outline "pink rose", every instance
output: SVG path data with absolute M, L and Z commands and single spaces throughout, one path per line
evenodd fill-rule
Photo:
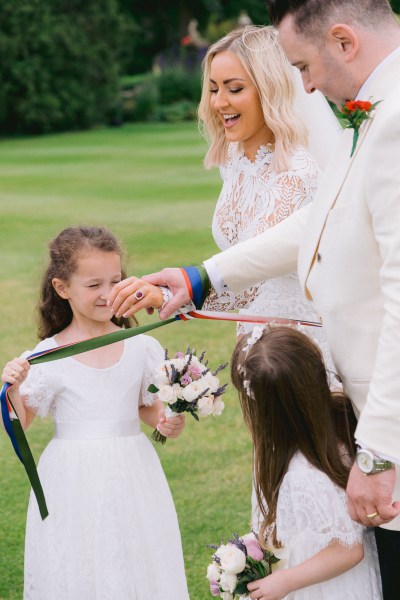
M 243 542 L 246 547 L 247 551 L 249 557 L 256 561 L 261 561 L 264 557 L 264 553 L 258 542 L 254 539 L 243 539 Z
M 202 376 L 202 372 L 200 368 L 198 366 L 194 365 L 190 365 L 188 371 L 193 380 L 197 380 Z
M 180 352 L 176 352 L 174 356 L 174 358 L 183 358 L 185 357 L 184 353 Z
M 190 373 L 186 373 L 181 377 L 181 381 L 180 382 L 182 386 L 186 386 L 192 383 L 192 379 L 189 374 Z
M 210 591 L 213 597 L 214 596 L 218 596 L 220 595 L 219 588 L 219 584 L 217 581 L 213 580 L 211 580 L 210 583 Z

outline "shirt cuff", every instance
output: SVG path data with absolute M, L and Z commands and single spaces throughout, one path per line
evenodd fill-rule
M 361 448 L 370 450 L 374 455 L 384 460 L 387 460 L 395 464 L 400 464 L 398 458 L 394 458 L 385 454 L 383 454 L 372 449 L 368 447 L 368 445 L 363 443 L 360 439 L 356 439 L 356 444 Z
M 219 272 L 218 266 L 216 262 L 214 257 L 204 261 L 203 265 L 206 270 L 212 286 L 213 286 L 217 294 L 220 295 L 226 291 L 230 289 L 225 283 L 222 278 Z

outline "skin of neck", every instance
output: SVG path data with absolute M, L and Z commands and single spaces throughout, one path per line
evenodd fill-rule
M 389 30 L 384 32 L 375 33 L 365 30 L 358 29 L 356 33 L 359 39 L 359 46 L 358 51 L 353 60 L 349 65 L 353 74 L 353 78 L 356 89 L 354 95 L 354 97 L 371 74 L 385 58 L 391 54 L 395 50 L 400 47 L 400 28 L 393 27 Z

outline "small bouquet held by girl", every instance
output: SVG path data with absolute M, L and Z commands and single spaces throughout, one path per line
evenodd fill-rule
M 273 565 L 279 562 L 279 558 L 270 550 L 261 547 L 255 534 L 253 532 L 240 537 L 235 533 L 233 539 L 219 546 L 208 545 L 215 550 L 212 563 L 207 567 L 207 578 L 210 583 L 210 591 L 213 596 L 219 596 L 225 600 L 233 600 L 237 598 L 249 598 L 247 584 L 267 576 L 272 572 Z
M 165 414 L 167 418 L 186 412 L 190 413 L 198 421 L 199 415 L 204 417 L 212 415 L 220 416 L 224 408 L 224 402 L 220 399 L 226 389 L 227 383 L 221 386 L 217 374 L 226 367 L 227 363 L 222 364 L 213 373 L 208 366 L 208 361 L 204 362 L 205 352 L 198 358 L 189 347 L 185 354 L 177 351 L 172 359 L 168 358 L 168 350 L 165 351 L 165 359 L 159 366 L 156 373 L 156 384 L 149 385 L 148 392 L 157 393 L 159 399 L 166 404 Z M 167 438 L 156 429 L 151 436 L 158 443 L 165 444 Z

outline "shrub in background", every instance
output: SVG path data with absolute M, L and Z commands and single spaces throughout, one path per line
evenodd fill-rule
M 123 46 L 131 36 L 131 30 L 120 14 L 117 0 L 51 0 L 33 0 L 25 1 L 3 0 L 0 4 L 0 52 L 2 64 L 0 78 L 0 133 L 39 133 L 84 128 L 109 120 L 118 105 L 120 60 Z

